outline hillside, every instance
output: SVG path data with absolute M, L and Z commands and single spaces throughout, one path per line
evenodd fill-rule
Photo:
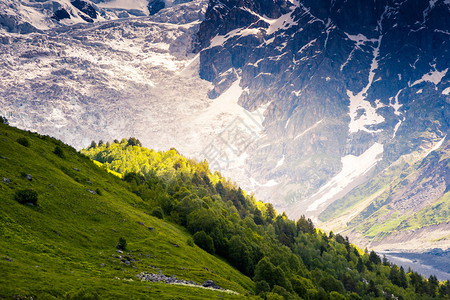
M 305 290 L 306 286 L 312 287 L 318 285 L 319 295 L 323 288 L 326 292 L 342 292 L 336 279 L 342 283 L 350 298 L 357 297 L 354 293 L 371 297 L 376 296 L 378 288 L 384 291 L 400 284 L 397 282 L 389 287 L 383 284 L 384 279 L 396 281 L 394 274 L 398 268 L 385 261 L 382 267 L 374 252 L 360 256 L 362 252 L 349 243 L 342 235 L 326 234 L 319 230 L 314 229 L 314 225 L 303 217 L 295 223 L 287 219 L 285 213 L 277 216 L 271 205 L 255 201 L 253 195 L 248 195 L 235 184 L 224 178 L 218 173 L 210 174 L 206 161 L 199 164 L 182 156 L 174 149 L 167 152 L 159 152 L 141 147 L 135 138 L 121 141 L 92 143 L 89 149 L 81 151 L 100 163 L 110 171 L 128 174 L 124 179 L 133 182 L 133 190 L 143 198 L 153 202 L 164 211 L 164 215 L 176 222 L 184 225 L 193 233 L 203 229 L 212 238 L 216 253 L 221 255 L 246 274 L 253 275 L 259 293 L 261 288 L 258 283 L 258 267 L 261 261 L 256 264 L 257 260 L 266 256 L 276 265 L 280 266 L 286 278 L 290 278 L 290 285 L 296 294 L 308 299 L 314 299 L 314 292 L 310 289 Z M 237 229 L 231 228 L 230 219 L 238 220 L 238 215 L 243 221 L 239 237 L 241 244 L 233 236 Z M 371 279 L 364 279 L 373 272 L 379 273 L 378 286 L 372 292 L 367 285 Z M 421 288 L 411 286 L 408 291 L 413 292 L 404 297 L 425 297 Z M 201 208 L 193 208 L 207 191 L 213 195 Z M 300 268 L 295 272 L 292 268 L 292 260 L 299 260 Z M 234 206 L 235 211 L 231 216 L 224 214 L 224 209 Z M 414 285 L 415 272 L 410 272 L 406 277 Z M 157 197 L 165 200 L 155 201 L 153 189 L 160 190 Z M 289 284 L 281 282 L 277 283 L 290 290 Z M 365 288 L 359 284 L 359 279 L 367 283 Z M 157 185 L 163 185 L 168 194 L 161 193 L 163 189 Z M 186 214 L 187 202 L 192 212 Z M 173 198 L 171 204 L 167 204 L 167 198 Z M 239 256 L 233 248 L 241 249 Z M 255 240 L 255 230 L 260 238 Z M 290 257 L 284 263 L 282 257 Z M 279 251 L 285 253 L 276 255 Z M 342 272 L 343 265 L 346 271 Z M 291 252 L 298 257 L 292 256 Z
M 119 141 L 93 143 L 84 153 L 97 160 L 96 164 L 70 147 L 54 139 L 0 124 L 1 217 L 0 266 L 4 275 L 0 280 L 0 297 L 62 298 L 139 298 L 146 297 L 204 299 L 219 297 L 230 298 L 249 297 L 253 294 L 272 299 L 350 299 L 373 298 L 384 294 L 407 299 L 422 299 L 426 297 L 448 297 L 450 286 L 448 282 L 439 283 L 433 276 L 427 280 L 414 271 L 407 272 L 382 260 L 373 252 L 365 253 L 350 244 L 347 238 L 315 229 L 311 221 L 302 218 L 297 222 L 290 221 L 285 214 L 279 215 L 270 204 L 259 202 L 218 173 L 213 174 L 209 171 L 207 162 L 200 163 L 182 156 L 174 149 L 166 152 L 159 152 L 141 147 L 139 140 L 132 138 Z M 159 273 L 199 283 L 212 279 L 218 286 L 234 292 L 202 289 L 197 287 L 140 281 L 137 276 L 142 273 Z M 38 193 L 37 205 L 20 204 L 17 197 L 18 191 L 30 188 Z M 121 253 L 116 249 L 121 237 L 126 239 L 126 250 Z
M 135 275 L 141 272 L 161 272 L 166 275 L 201 283 L 207 280 L 212 280 L 221 287 L 246 295 L 254 290 L 254 283 L 222 260 L 187 242 L 193 238 L 184 228 L 149 215 L 149 209 L 141 198 L 128 191 L 127 185 L 116 176 L 109 174 L 73 149 L 52 138 L 22 131 L 0 124 L 0 215 L 0 267 L 2 275 L 0 279 L 0 298 L 16 296 L 43 299 L 66 296 L 76 298 L 84 294 L 97 294 L 102 298 L 140 298 L 145 297 L 205 299 L 220 296 L 227 298 L 239 297 L 227 293 L 190 287 L 141 282 Z M 23 205 L 14 200 L 16 191 L 30 188 L 38 192 L 38 201 L 36 206 Z M 118 254 L 116 246 L 122 236 L 127 242 L 127 251 Z M 62 149 L 65 158 L 61 158 L 52 152 L 57 146 Z M 28 139 L 30 145 L 26 148 L 16 141 L 20 138 Z M 31 181 L 26 178 L 28 174 L 32 176 Z

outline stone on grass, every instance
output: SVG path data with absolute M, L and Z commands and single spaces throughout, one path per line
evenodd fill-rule
M 220 289 L 220 287 L 215 284 L 212 280 L 209 280 L 205 281 L 202 285 L 203 287 L 207 287 L 216 289 Z

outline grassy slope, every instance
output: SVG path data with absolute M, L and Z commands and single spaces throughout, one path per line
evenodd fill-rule
M 150 283 L 137 281 L 136 275 L 142 271 L 155 272 L 160 269 L 164 274 L 201 283 L 210 278 L 220 286 L 245 295 L 254 288 L 252 281 L 218 258 L 208 254 L 196 246 L 186 245 L 190 235 L 182 228 L 147 215 L 142 208 L 142 199 L 127 191 L 122 180 L 98 167 L 88 159 L 79 155 L 72 149 L 49 138 L 43 138 L 0 124 L 0 178 L 11 178 L 11 183 L 0 182 L 0 271 L 0 297 L 16 295 L 43 298 L 60 297 L 67 294 L 74 295 L 82 291 L 95 291 L 102 297 L 137 298 L 155 296 L 162 298 L 211 298 L 221 296 L 228 298 L 240 297 L 225 293 L 190 287 Z M 26 188 L 32 188 L 39 193 L 38 206 L 21 205 L 14 200 L 14 192 Z M 119 237 L 126 237 L 128 244 L 128 256 L 136 260 L 130 266 L 120 262 L 116 248 Z M 62 159 L 52 153 L 57 143 L 63 148 L 66 158 Z M 32 143 L 28 149 L 15 141 L 24 135 Z M 92 194 L 87 190 L 101 189 L 102 195 Z M 24 177 L 30 173 L 34 179 L 30 182 Z M 148 226 L 154 227 L 152 232 Z

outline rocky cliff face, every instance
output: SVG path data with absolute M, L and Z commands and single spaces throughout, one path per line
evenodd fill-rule
M 111 0 L 2 0 L 0 3 L 0 26 L 10 32 L 26 34 L 33 32 L 41 32 L 45 30 L 80 24 L 103 22 L 109 20 L 126 19 L 154 15 L 162 9 L 172 7 L 179 4 L 190 2 L 190 0 L 133 0 L 129 1 Z
M 449 1 L 324 1 L 253 1 L 249 3 L 242 1 L 211 1 L 197 37 L 197 49 L 200 53 L 200 76 L 214 84 L 209 97 L 217 97 L 237 80 L 244 91 L 239 98 L 239 103 L 251 112 L 262 105 L 269 105 L 265 112 L 264 134 L 249 151 L 248 170 L 260 182 L 275 180 L 278 184 L 258 195 L 276 203 L 296 218 L 303 212 L 315 216 L 330 203 L 351 187 L 351 183 L 366 178 L 369 172 L 382 169 L 403 155 L 443 138 L 449 130 L 449 77 L 448 69 L 449 53 Z

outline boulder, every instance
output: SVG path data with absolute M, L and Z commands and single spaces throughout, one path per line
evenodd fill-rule
M 207 287 L 217 289 L 221 289 L 220 287 L 215 284 L 212 280 L 209 280 L 205 281 L 202 285 L 203 287 Z

